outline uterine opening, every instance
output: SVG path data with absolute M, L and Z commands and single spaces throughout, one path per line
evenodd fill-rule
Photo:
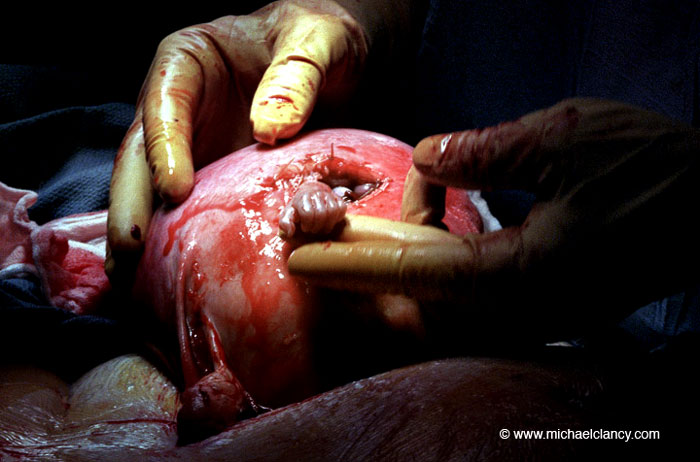
M 311 179 L 325 183 L 340 197 L 349 202 L 357 201 L 370 195 L 374 192 L 382 189 L 386 186 L 389 179 L 378 175 L 372 169 L 371 164 L 347 159 L 336 155 L 331 144 L 330 155 L 323 153 L 308 153 L 303 160 L 293 161 L 283 166 L 272 180 L 277 181 L 290 181 L 298 186 L 297 180 L 307 181 Z
M 332 189 L 334 193 L 348 202 L 353 202 L 361 199 L 381 187 L 383 180 L 375 175 L 366 165 L 355 162 L 336 156 L 331 147 L 331 156 L 315 163 L 312 170 L 318 176 L 318 180 L 326 184 Z
M 343 199 L 347 202 L 353 202 L 359 200 L 368 195 L 380 186 L 380 181 L 371 181 L 369 182 L 363 179 L 348 177 L 343 177 L 339 178 L 330 176 L 332 177 L 322 177 L 320 181 L 330 186 L 335 194 Z

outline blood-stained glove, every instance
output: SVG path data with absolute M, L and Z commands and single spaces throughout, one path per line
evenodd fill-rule
M 447 185 L 473 189 L 520 189 L 536 193 L 537 200 L 523 225 L 480 235 L 468 235 L 457 241 L 446 232 L 442 243 L 380 242 L 360 235 L 350 243 L 317 243 L 299 247 L 288 260 L 291 272 L 321 285 L 354 290 L 400 292 L 425 301 L 444 302 L 481 320 L 523 322 L 546 329 L 581 326 L 616 319 L 647 302 L 700 281 L 700 244 L 696 223 L 696 205 L 700 195 L 700 131 L 655 113 L 615 102 L 593 99 L 571 99 L 499 126 L 426 138 L 414 149 L 414 169 L 407 180 L 402 208 L 403 219 L 425 224 L 441 215 L 440 188 Z
M 367 30 L 375 30 L 368 16 L 350 2 L 352 14 L 334 1 L 284 1 L 274 3 L 248 16 L 226 17 L 174 33 L 161 42 L 138 100 L 135 119 L 117 154 L 111 183 L 108 225 L 108 254 L 105 267 L 108 274 L 130 273 L 129 256 L 140 257 L 152 213 L 154 190 L 166 201 L 176 203 L 185 199 L 193 188 L 193 170 L 256 140 L 272 144 L 278 139 L 290 137 L 297 133 L 309 117 L 317 98 L 337 100 L 348 97 L 363 68 L 368 48 Z

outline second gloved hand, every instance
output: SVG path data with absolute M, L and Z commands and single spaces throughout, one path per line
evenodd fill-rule
M 355 243 L 312 244 L 298 248 L 289 259 L 290 270 L 319 284 L 355 290 L 401 292 L 428 302 L 444 302 L 485 322 L 507 322 L 545 329 L 570 327 L 615 320 L 643 304 L 699 281 L 700 240 L 696 236 L 695 205 L 700 197 L 700 132 L 655 113 L 615 102 L 577 98 L 494 127 L 426 138 L 414 150 L 414 170 L 407 179 L 402 210 L 404 218 L 420 223 L 434 222 L 441 212 L 440 189 L 446 186 L 480 189 L 520 189 L 535 192 L 537 201 L 523 225 L 481 235 L 469 235 L 457 242 L 450 238 L 435 243 L 383 242 L 362 238 Z

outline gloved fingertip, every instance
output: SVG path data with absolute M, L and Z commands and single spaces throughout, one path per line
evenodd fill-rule
M 294 136 L 302 128 L 304 121 L 291 122 L 288 120 L 281 120 L 269 118 L 263 115 L 258 114 L 251 118 L 251 124 L 253 128 L 253 135 L 256 140 L 262 143 L 270 145 L 274 145 L 278 139 L 285 139 Z
M 255 139 L 266 144 L 274 144 L 276 140 L 293 137 L 301 129 L 309 117 L 315 103 L 318 90 L 321 86 L 322 76 L 317 67 L 305 60 L 285 59 L 270 66 L 263 77 L 254 96 L 251 108 L 250 119 Z
M 257 127 L 253 123 L 253 136 L 258 142 L 272 146 L 276 143 L 278 137 L 277 134 L 277 130 L 275 129 L 270 130 L 266 129 L 261 129 Z
M 298 103 L 293 100 L 282 95 L 272 95 L 274 96 L 265 97 L 252 106 L 250 121 L 253 128 L 253 135 L 255 139 L 265 144 L 274 145 L 277 140 L 289 138 L 297 134 L 301 129 L 308 118 L 310 109 L 306 104 Z
M 140 225 L 135 223 L 130 225 L 120 226 L 109 225 L 107 232 L 107 247 L 106 260 L 112 260 L 111 265 L 113 266 L 116 261 L 120 259 L 121 255 L 136 254 L 142 251 L 147 231 L 148 223 Z
M 163 200 L 169 203 L 176 204 L 183 202 L 188 197 L 192 190 L 194 183 L 193 178 L 178 178 L 168 182 L 164 185 L 157 189 Z
M 132 230 L 128 236 L 116 236 L 116 232 L 114 229 L 108 230 L 108 242 L 106 248 L 106 257 L 104 263 L 104 271 L 113 287 L 130 288 L 133 283 L 135 272 L 139 262 L 143 249 L 145 235 L 134 235 L 137 225 L 133 225 Z
M 152 178 L 153 188 L 161 197 L 166 202 L 175 204 L 183 202 L 190 194 L 194 186 L 194 170 L 191 164 L 185 165 L 179 165 L 179 168 L 173 168 L 153 169 Z
M 446 135 L 436 135 L 425 138 L 418 143 L 413 152 L 413 164 L 421 171 L 431 171 L 437 166 L 444 155 L 449 145 L 452 135 L 448 134 Z
M 115 268 L 115 262 L 113 258 L 109 255 L 109 251 L 108 250 L 108 254 L 105 260 L 104 265 L 104 269 L 105 273 L 108 277 L 108 278 L 113 276 Z

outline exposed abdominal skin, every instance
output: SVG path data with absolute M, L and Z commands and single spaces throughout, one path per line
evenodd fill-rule
M 319 372 L 314 361 L 314 330 L 322 307 L 320 290 L 288 274 L 286 261 L 294 247 L 312 238 L 304 231 L 287 240 L 279 235 L 280 215 L 304 183 L 320 182 L 329 188 L 345 188 L 351 191 L 343 202 L 348 214 L 375 216 L 398 220 L 404 179 L 411 164 L 411 147 L 389 137 L 359 130 L 323 130 L 305 135 L 275 147 L 252 145 L 227 156 L 197 172 L 193 192 L 187 200 L 177 207 L 161 207 L 154 215 L 137 275 L 134 295 L 154 311 L 161 322 L 170 326 L 179 343 L 179 353 L 186 390 L 182 415 L 195 420 L 207 420 L 216 431 L 257 410 L 257 406 L 276 407 L 304 399 L 320 391 Z M 453 233 L 479 232 L 480 222 L 465 194 L 454 192 L 449 196 L 445 224 Z M 234 409 L 214 411 L 224 416 L 201 418 L 209 412 L 208 406 Z

